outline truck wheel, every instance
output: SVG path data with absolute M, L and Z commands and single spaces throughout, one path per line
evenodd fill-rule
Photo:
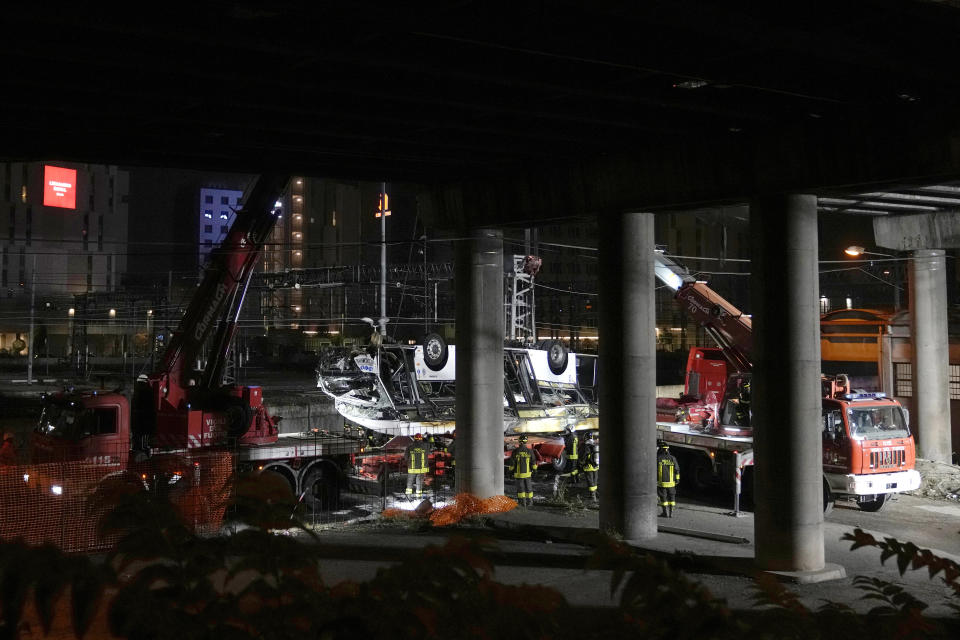
M 553 459 L 552 464 L 553 468 L 556 472 L 561 473 L 565 471 L 566 469 L 568 459 L 566 450 L 562 450 L 558 456 Z
M 689 477 L 690 481 L 690 486 L 697 491 L 701 492 L 706 490 L 713 486 L 714 482 L 712 465 L 702 456 L 697 456 L 693 462 L 691 470 L 689 474 L 681 477 Z
M 857 504 L 862 511 L 869 512 L 878 512 L 887 504 L 889 496 L 888 494 L 878 494 L 871 496 L 859 496 L 857 499 Z
M 322 464 L 311 468 L 308 472 L 302 485 L 302 489 L 304 493 L 303 502 L 315 513 L 322 511 L 329 511 L 338 509 L 340 505 L 340 498 L 339 473 L 330 465 Z
M 824 505 L 823 510 L 824 515 L 828 515 L 833 509 L 835 502 L 835 497 L 831 491 L 825 478 L 823 481 L 823 501 Z
M 427 366 L 434 371 L 439 371 L 446 365 L 448 358 L 448 348 L 446 343 L 442 336 L 436 333 L 428 333 L 424 338 L 423 342 L 424 360 Z

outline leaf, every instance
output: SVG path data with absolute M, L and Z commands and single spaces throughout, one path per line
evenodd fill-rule
M 96 568 L 89 562 L 78 562 L 71 572 L 71 617 L 74 634 L 79 638 L 83 638 L 89 629 L 98 608 L 102 605 L 107 584 L 113 582 L 114 577 L 112 572 L 108 567 Z

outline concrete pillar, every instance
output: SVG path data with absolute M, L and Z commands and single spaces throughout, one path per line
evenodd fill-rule
M 599 260 L 601 273 L 599 295 L 600 440 L 601 460 L 599 479 L 601 530 L 621 533 L 627 539 L 653 538 L 657 532 L 656 461 L 656 387 L 654 269 L 654 215 L 649 213 L 627 213 L 612 219 L 602 218 Z
M 946 264 L 944 250 L 918 250 L 913 252 L 909 268 L 910 317 L 913 347 L 913 384 L 916 412 L 910 424 L 917 431 L 918 455 L 923 458 L 946 463 L 951 463 L 951 426 L 949 392 L 949 344 L 947 320 Z
M 822 463 L 819 324 L 817 203 L 814 195 L 785 195 L 759 198 L 751 203 L 752 258 L 751 273 L 751 300 L 753 315 L 753 370 L 752 379 L 755 468 L 755 521 L 756 559 L 760 569 L 780 571 L 817 571 L 824 568 Z
M 503 377 L 504 315 L 503 278 L 503 232 L 487 229 L 470 231 L 470 239 L 458 243 L 455 257 L 456 293 L 456 440 L 456 488 L 483 498 L 504 494 L 503 451 Z

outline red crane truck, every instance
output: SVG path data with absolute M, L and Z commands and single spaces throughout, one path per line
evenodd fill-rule
M 660 251 L 654 260 L 658 278 L 676 291 L 675 297 L 717 343 L 718 348 L 692 348 L 689 353 L 684 392 L 679 401 L 658 401 L 658 437 L 670 445 L 685 467 L 684 477 L 699 487 L 726 480 L 734 484 L 737 507 L 744 473 L 753 463 L 752 434 L 749 386 L 751 368 L 752 327 L 751 319 Z M 822 376 L 822 417 L 818 428 L 822 431 L 824 510 L 829 510 L 837 497 L 854 500 L 863 511 L 876 511 L 882 508 L 893 494 L 918 489 L 921 477 L 915 469 L 915 447 L 905 408 L 884 394 L 853 391 L 846 376 Z
M 279 435 L 278 418 L 269 415 L 259 386 L 223 385 L 224 368 L 252 273 L 280 213 L 275 204 L 290 177 L 266 174 L 252 187 L 221 246 L 212 252 L 208 267 L 156 370 L 136 381 L 132 403 L 124 392 L 64 392 L 45 395 L 43 415 L 32 439 L 33 461 L 84 461 L 103 465 L 106 474 L 126 470 L 145 460 L 166 456 L 177 462 L 172 467 L 190 466 L 191 456 L 216 449 L 233 450 L 240 471 L 272 471 L 284 477 L 298 496 L 315 509 L 335 507 L 353 456 L 363 450 L 359 438 L 322 432 Z M 206 342 L 209 362 L 201 372 L 193 368 Z M 177 473 L 171 482 L 186 474 Z

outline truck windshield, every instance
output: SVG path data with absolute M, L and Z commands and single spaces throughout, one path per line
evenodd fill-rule
M 54 437 L 67 438 L 75 438 L 79 435 L 82 409 L 75 407 L 56 404 L 50 404 L 43 409 L 37 429 L 40 433 Z
M 882 407 L 875 407 L 849 408 L 848 414 L 851 436 L 870 439 L 908 437 L 910 434 L 900 409 L 893 406 L 886 406 Z

